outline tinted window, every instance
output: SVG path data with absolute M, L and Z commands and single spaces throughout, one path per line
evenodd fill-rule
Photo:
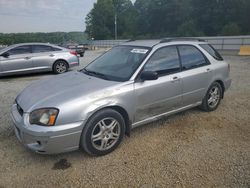
M 15 55 L 24 54 L 31 53 L 31 46 L 27 45 L 23 45 L 25 46 L 20 46 L 12 49 L 7 52 L 11 55 Z
M 164 75 L 174 73 L 180 71 L 180 66 L 178 54 L 177 49 L 175 46 L 170 46 L 172 47 L 165 47 L 158 50 L 154 53 L 146 65 L 145 64 L 144 70 L 149 71 L 155 71 L 160 75 Z
M 33 53 L 35 53 L 48 52 L 52 51 L 52 50 L 51 46 L 41 45 L 34 45 L 33 48 Z
M 183 70 L 191 69 L 197 67 L 203 66 L 208 64 L 202 53 L 199 50 L 193 46 L 186 45 L 184 46 L 180 46 L 178 47 L 180 54 L 182 66 Z
M 200 44 L 201 47 L 205 50 L 212 56 L 216 59 L 222 61 L 223 59 L 221 56 L 211 45 L 207 44 Z
M 61 51 L 62 49 L 54 47 L 52 47 L 52 50 L 55 51 Z

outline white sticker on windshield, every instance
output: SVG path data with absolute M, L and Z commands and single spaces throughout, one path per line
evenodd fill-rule
M 132 53 L 136 53 L 145 54 L 149 51 L 145 49 L 135 49 L 131 50 Z

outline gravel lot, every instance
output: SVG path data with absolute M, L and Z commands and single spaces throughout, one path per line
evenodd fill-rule
M 219 108 L 215 112 L 207 113 L 194 109 L 187 111 L 133 130 L 130 138 L 126 137 L 119 148 L 109 155 L 101 157 L 91 157 L 80 151 L 57 155 L 39 155 L 31 152 L 23 147 L 17 140 L 11 127 L 12 123 L 10 117 L 10 107 L 18 93 L 32 81 L 53 75 L 49 73 L 44 74 L 2 78 L 0 80 L 0 188 L 9 187 L 250 187 L 250 57 L 224 56 L 231 65 L 231 76 L 233 80 L 232 86 L 226 94 Z M 81 59 L 81 68 L 102 52 L 87 51 L 85 57 Z

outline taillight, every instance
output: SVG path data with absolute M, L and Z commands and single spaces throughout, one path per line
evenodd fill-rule
M 75 51 L 71 51 L 70 54 L 77 56 L 77 52 Z

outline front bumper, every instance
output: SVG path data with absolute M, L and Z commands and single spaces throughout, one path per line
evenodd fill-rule
M 80 139 L 82 131 L 84 125 L 84 121 L 76 122 L 68 124 L 63 125 L 59 125 L 51 127 L 45 127 L 37 125 L 31 125 L 27 122 L 28 118 L 27 112 L 22 115 L 18 112 L 16 103 L 11 108 L 11 116 L 14 123 L 14 128 L 16 136 L 21 143 L 26 147 L 38 153 L 45 154 L 53 154 L 66 152 L 76 150 L 79 148 Z

